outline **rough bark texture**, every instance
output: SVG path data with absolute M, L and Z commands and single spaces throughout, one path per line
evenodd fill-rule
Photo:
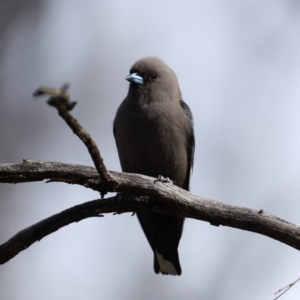
M 110 171 L 117 180 L 119 184 L 108 191 L 113 192 L 122 192 L 136 197 L 113 197 L 89 202 L 76 206 L 46 219 L 20 232 L 0 247 L 0 264 L 4 263 L 35 242 L 40 240 L 47 235 L 73 222 L 77 222 L 85 218 L 98 216 L 104 213 L 114 212 L 119 213 L 146 210 L 150 210 L 170 214 L 175 214 L 185 217 L 209 222 L 217 226 L 222 225 L 254 232 L 267 236 L 300 250 L 300 228 L 273 215 L 268 214 L 261 210 L 256 210 L 235 206 L 196 196 L 171 184 L 158 182 L 154 178 L 136 174 L 121 173 Z M 92 167 L 61 163 L 24 160 L 22 164 L 0 164 L 0 182 L 7 183 L 13 183 L 49 180 L 81 185 L 94 190 L 99 190 L 102 184 L 96 169 Z

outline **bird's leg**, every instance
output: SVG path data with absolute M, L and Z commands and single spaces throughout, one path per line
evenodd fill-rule
M 169 177 L 165 177 L 161 175 L 158 175 L 158 177 L 154 182 L 154 183 L 158 182 L 167 183 L 173 184 L 173 182 Z

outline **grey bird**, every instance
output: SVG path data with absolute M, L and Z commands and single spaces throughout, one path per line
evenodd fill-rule
M 118 109 L 114 121 L 114 133 L 121 165 L 123 172 L 143 174 L 157 178 L 162 176 L 171 179 L 174 184 L 189 191 L 190 176 L 193 165 L 195 143 L 192 114 L 188 106 L 183 100 L 176 75 L 163 61 L 155 57 L 147 57 L 139 60 L 133 65 L 126 79 L 130 82 L 128 94 Z M 182 234 L 184 218 L 151 212 L 138 212 L 137 216 L 154 254 L 154 273 L 181 275 L 181 269 L 178 252 L 178 246 Z

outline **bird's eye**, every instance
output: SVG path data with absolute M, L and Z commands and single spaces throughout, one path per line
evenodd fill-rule
M 157 74 L 153 72 L 149 74 L 149 76 L 152 80 L 156 79 L 157 75 Z

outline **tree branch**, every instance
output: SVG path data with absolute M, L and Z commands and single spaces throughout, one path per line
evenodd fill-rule
M 123 201 L 114 205 L 116 201 L 115 197 L 105 199 L 101 199 L 88 202 L 63 211 L 39 222 L 23 230 L 18 233 L 5 243 L 0 246 L 0 264 L 3 264 L 15 256 L 20 252 L 26 249 L 35 242 L 65 226 L 69 225 L 70 223 L 77 222 L 90 217 L 101 217 L 103 213 L 115 212 L 117 210 L 124 212 L 132 211 L 133 207 L 137 208 L 140 204 L 136 201 L 134 201 L 127 197 L 127 201 Z M 147 204 L 148 202 L 146 197 L 139 199 L 143 203 Z
M 45 87 L 41 87 L 33 93 L 34 96 L 47 95 L 51 96 L 48 101 L 47 101 L 49 105 L 55 107 L 58 111 L 59 114 L 65 121 L 72 130 L 74 134 L 76 134 L 86 146 L 90 154 L 96 168 L 101 179 L 102 185 L 101 190 L 100 190 L 102 198 L 106 194 L 108 186 L 114 186 L 118 184 L 117 180 L 108 172 L 104 164 L 103 159 L 97 146 L 94 141 L 88 133 L 77 121 L 69 112 L 75 107 L 76 103 L 71 101 L 67 92 L 70 84 L 64 84 L 61 89 L 56 89 Z
M 300 280 L 300 277 L 293 282 L 289 284 L 283 288 L 279 289 L 276 293 L 273 294 L 275 295 L 281 292 L 281 294 L 280 294 L 275 298 L 272 300 L 276 300 L 278 299 L 285 293 Z
M 68 86 L 66 85 L 59 89 L 39 88 L 33 95 L 41 95 L 46 94 L 51 96 L 48 103 L 57 108 L 59 114 L 66 122 L 76 135 L 81 139 L 88 149 L 96 168 L 78 165 L 25 160 L 20 164 L 0 164 L 0 183 L 17 183 L 47 180 L 51 182 L 56 181 L 80 185 L 100 192 L 102 197 L 106 192 L 120 192 L 125 193 L 125 197 L 114 197 L 85 203 L 66 210 L 42 221 L 18 233 L 0 247 L 0 264 L 5 263 L 20 252 L 49 234 L 73 222 L 77 222 L 85 218 L 99 216 L 103 213 L 115 212 L 119 213 L 131 211 L 153 211 L 206 221 L 216 226 L 222 225 L 258 233 L 267 236 L 300 250 L 300 228 L 275 216 L 266 213 L 262 210 L 256 210 L 235 206 L 196 196 L 174 185 L 158 182 L 153 178 L 143 175 L 113 172 L 108 172 L 103 162 L 100 152 L 91 137 L 78 123 L 69 112 L 75 106 L 76 102 L 71 102 L 66 92 Z
M 120 199 L 116 202 L 114 197 L 85 203 L 60 213 L 22 231 L 0 247 L 0 264 L 4 263 L 36 241 L 66 225 L 83 219 L 104 213 L 113 212 L 121 213 L 123 212 L 144 210 L 153 211 L 206 221 L 216 226 L 221 225 L 245 230 L 258 233 L 267 236 L 300 250 L 300 228 L 273 215 L 268 214 L 261 210 L 256 210 L 227 204 L 196 196 L 174 185 L 155 182 L 155 178 L 142 175 L 116 172 L 110 172 L 119 182 L 118 186 L 111 188 L 109 192 L 122 192 L 127 194 L 148 196 L 149 198 L 141 197 Z M 91 167 L 50 162 L 30 161 L 26 160 L 20 164 L 0 164 L 0 182 L 13 183 L 47 180 L 78 184 L 96 190 L 102 184 L 95 169 Z

